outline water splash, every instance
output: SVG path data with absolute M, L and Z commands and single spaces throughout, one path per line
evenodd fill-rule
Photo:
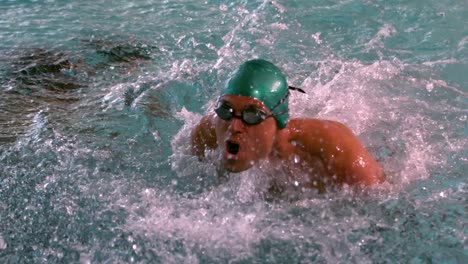
M 4 230 L 0 235 L 0 258 L 5 262 L 84 262 L 269 262 L 273 263 L 330 262 L 461 262 L 465 259 L 464 208 L 466 197 L 465 170 L 466 106 L 463 71 L 466 60 L 461 54 L 466 48 L 466 39 L 459 27 L 461 4 L 432 2 L 422 8 L 416 1 L 396 4 L 346 0 L 333 3 L 260 1 L 240 1 L 222 5 L 218 2 L 123 3 L 110 7 L 106 1 L 71 3 L 11 2 L 5 5 L 2 50 L 33 45 L 67 51 L 73 59 L 95 53 L 93 46 L 83 52 L 79 39 L 88 35 L 123 36 L 119 31 L 129 32 L 153 44 L 154 55 L 144 66 L 125 67 L 114 61 L 99 70 L 99 74 L 85 76 L 86 88 L 72 93 L 80 102 L 66 104 L 12 94 L 13 86 L 5 86 L 9 92 L 0 100 L 2 120 L 0 155 L 0 216 Z M 345 188 L 323 195 L 307 195 L 293 199 L 273 199 L 261 195 L 264 181 L 260 172 L 254 170 L 219 181 L 216 163 L 202 162 L 188 154 L 188 134 L 201 116 L 212 109 L 217 93 L 228 75 L 240 62 L 255 57 L 269 58 L 284 69 L 290 82 L 307 90 L 306 97 L 290 96 L 293 117 L 315 117 L 339 120 L 350 126 L 384 166 L 390 182 L 361 195 Z M 122 56 L 121 50 L 109 47 L 102 57 Z M 3 79 L 4 65 L 0 65 Z

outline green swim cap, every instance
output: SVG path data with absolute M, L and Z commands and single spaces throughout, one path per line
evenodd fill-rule
M 243 63 L 235 73 L 231 77 L 226 84 L 225 88 L 220 95 L 238 95 L 251 97 L 260 100 L 273 114 L 279 128 L 281 129 L 286 127 L 289 118 L 288 107 L 288 101 L 287 97 L 288 93 L 288 87 L 285 76 L 282 73 L 280 69 L 273 64 L 265 60 L 259 59 L 255 59 Z

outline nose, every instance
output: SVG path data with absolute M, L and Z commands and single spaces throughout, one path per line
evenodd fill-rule
M 244 128 L 244 124 L 240 117 L 233 117 L 230 122 L 229 129 L 233 132 L 239 132 L 243 130 Z

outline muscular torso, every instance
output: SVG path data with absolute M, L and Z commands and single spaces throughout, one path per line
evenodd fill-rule
M 325 185 L 336 184 L 336 175 L 334 180 L 332 175 L 330 175 L 323 158 L 316 153 L 312 153 L 307 150 L 301 141 L 296 139 L 289 129 L 285 129 L 278 134 L 277 142 L 270 158 L 270 164 L 276 164 L 272 167 L 275 172 L 272 173 L 273 183 L 277 185 L 276 187 L 280 189 L 295 188 L 311 188 L 319 190 L 321 192 L 325 190 Z
M 290 172 L 289 179 L 293 181 L 298 177 L 303 178 L 307 174 L 309 181 L 305 185 L 323 191 L 326 186 L 345 183 L 350 184 L 362 183 L 366 185 L 383 181 L 385 177 L 380 166 L 371 156 L 364 147 L 349 129 L 340 123 L 332 121 L 313 119 L 295 119 L 290 121 L 287 127 L 277 133 L 277 137 L 275 149 L 272 153 L 272 159 L 282 160 L 284 165 Z
M 271 188 L 276 192 L 281 192 L 287 190 L 301 190 L 316 189 L 321 192 L 325 191 L 325 186 L 330 184 L 328 179 L 330 179 L 321 159 L 317 157 L 307 158 L 303 158 L 299 155 L 292 155 L 289 159 L 283 160 L 276 160 L 276 164 L 267 168 L 266 171 L 270 177 Z M 268 163 L 272 164 L 271 159 Z
M 347 184 L 352 185 L 357 184 L 370 185 L 384 181 L 385 176 L 381 167 L 371 156 L 349 128 L 338 122 L 314 119 L 291 119 L 286 128 L 277 131 L 273 149 L 264 167 L 265 171 L 269 174 L 274 186 L 278 189 L 284 189 L 292 186 L 296 188 L 312 188 L 323 192 L 326 186 L 341 184 Z M 195 145 L 194 152 L 203 153 L 204 148 L 217 148 L 216 136 L 211 122 L 208 118 L 201 122 L 199 139 L 195 136 L 194 141 L 200 143 Z

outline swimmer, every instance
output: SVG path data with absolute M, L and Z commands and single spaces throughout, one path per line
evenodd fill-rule
M 204 159 L 207 150 L 219 149 L 221 153 L 221 165 L 226 172 L 237 173 L 247 170 L 253 166 L 267 162 L 267 168 L 274 171 L 287 172 L 287 181 L 295 182 L 306 174 L 307 180 L 300 181 L 308 187 L 324 191 L 326 186 L 337 186 L 345 184 L 352 186 L 369 186 L 385 181 L 385 174 L 380 166 L 349 128 L 339 122 L 307 118 L 289 119 L 288 98 L 291 90 L 303 90 L 288 86 L 286 79 L 279 68 L 266 60 L 257 59 L 248 61 L 241 65 L 228 81 L 219 98 L 213 113 L 204 116 L 191 133 L 192 154 Z

